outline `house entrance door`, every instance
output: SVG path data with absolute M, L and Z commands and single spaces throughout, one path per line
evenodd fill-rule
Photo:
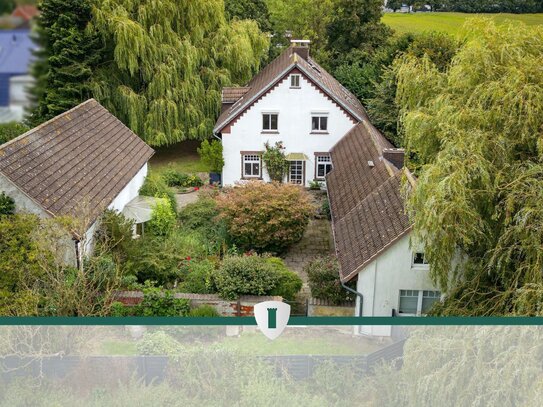
M 289 176 L 289 181 L 290 183 L 303 185 L 305 182 L 305 162 L 303 161 L 290 161 Z

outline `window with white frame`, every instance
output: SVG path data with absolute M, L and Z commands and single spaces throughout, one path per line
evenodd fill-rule
M 424 252 L 415 252 L 413 253 L 412 266 L 415 267 L 428 267 L 428 263 L 425 257 L 425 256 Z
M 410 315 L 419 315 L 428 313 L 432 306 L 438 301 L 440 301 L 441 295 L 440 291 L 426 290 L 400 290 L 399 303 L 399 314 Z
M 290 164 L 289 171 L 289 182 L 294 184 L 298 184 L 300 185 L 304 183 L 304 162 L 299 160 L 295 161 L 290 161 L 289 164 Z
M 298 74 L 292 74 L 290 77 L 290 87 L 293 88 L 300 88 L 300 75 Z
M 312 114 L 312 132 L 327 132 L 328 130 L 328 115 L 322 114 L 314 114 L 316 113 Z
M 261 178 L 261 156 L 257 154 L 245 154 L 242 156 L 243 168 L 243 178 Z
M 328 174 L 332 169 L 332 164 L 330 155 L 320 155 L 316 157 L 316 176 L 315 178 L 319 180 L 324 180 L 327 173 Z
M 263 131 L 277 131 L 278 129 L 278 113 L 263 113 L 263 128 L 262 126 Z

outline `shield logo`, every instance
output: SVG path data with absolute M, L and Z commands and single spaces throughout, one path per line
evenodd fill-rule
M 277 301 L 267 301 L 256 304 L 254 307 L 254 313 L 257 324 L 262 333 L 271 340 L 273 340 L 280 336 L 283 331 L 286 328 L 290 315 L 291 306 L 285 303 Z

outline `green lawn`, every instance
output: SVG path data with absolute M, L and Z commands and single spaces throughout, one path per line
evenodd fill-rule
M 155 148 L 155 154 L 151 159 L 149 164 L 150 168 L 153 172 L 160 172 L 170 167 L 184 173 L 210 172 L 209 170 L 201 161 L 197 152 L 200 142 L 194 141 L 186 141 L 169 146 L 159 148 Z
M 383 17 L 382 21 L 394 29 L 398 33 L 414 32 L 416 33 L 428 31 L 442 31 L 456 35 L 467 19 L 479 16 L 490 17 L 499 24 L 505 22 L 506 20 L 521 21 L 528 25 L 538 25 L 543 24 L 543 14 L 476 14 L 454 13 L 386 13 Z

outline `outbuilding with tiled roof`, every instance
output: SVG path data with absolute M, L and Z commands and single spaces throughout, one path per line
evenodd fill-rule
M 33 213 L 43 218 L 69 216 L 80 220 L 85 231 L 74 231 L 73 237 L 76 242 L 72 259 L 77 260 L 80 256 L 75 257 L 75 249 L 80 255 L 92 249 L 92 236 L 98 217 L 107 209 L 122 211 L 129 202 L 136 198 L 147 174 L 147 163 L 155 151 L 94 99 L 91 99 L 0 146 L 0 190 L 15 200 L 17 211 Z M 82 240 L 86 247 L 77 247 Z

